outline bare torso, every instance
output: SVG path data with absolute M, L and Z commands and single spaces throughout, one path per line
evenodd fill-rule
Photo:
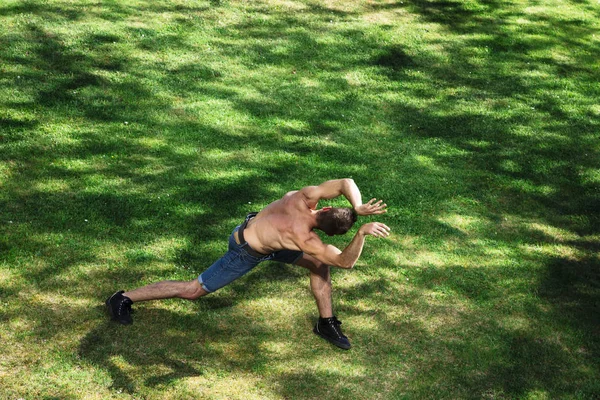
M 312 232 L 316 204 L 310 204 L 302 193 L 298 191 L 288 192 L 288 193 L 280 199 L 268 205 L 254 218 L 250 221 L 244 233 L 244 237 L 250 246 L 256 251 L 267 254 L 281 249 L 296 250 L 301 250 L 302 243 L 316 233 Z

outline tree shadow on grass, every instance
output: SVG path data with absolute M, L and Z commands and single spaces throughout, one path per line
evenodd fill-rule
M 82 339 L 79 349 L 79 356 L 85 361 L 98 366 L 110 374 L 112 382 L 111 389 L 119 392 L 136 393 L 137 387 L 135 380 L 127 373 L 127 366 L 148 369 L 159 367 L 171 371 L 166 373 L 159 373 L 146 379 L 145 385 L 151 387 L 167 386 L 180 379 L 188 377 L 200 376 L 203 372 L 193 365 L 200 365 L 206 361 L 206 357 L 196 361 L 191 365 L 185 362 L 190 359 L 183 356 L 179 346 L 189 347 L 189 343 L 182 344 L 181 339 L 159 337 L 158 343 L 169 343 L 164 346 L 153 346 L 150 350 L 146 345 L 148 338 L 142 338 L 137 334 L 132 334 L 133 327 L 125 327 L 109 320 L 91 331 Z M 156 335 L 159 333 L 149 330 L 146 335 Z
M 528 317 L 531 322 L 530 328 L 508 330 L 504 327 L 499 329 L 499 336 L 504 344 L 504 350 L 510 363 L 500 363 L 490 366 L 489 375 L 498 377 L 504 393 L 517 396 L 524 396 L 530 390 L 540 389 L 549 393 L 553 398 L 576 394 L 582 398 L 593 398 L 599 386 L 594 381 L 600 372 L 600 343 L 598 339 L 600 331 L 600 265 L 595 257 L 585 257 L 577 261 L 570 259 L 551 259 L 547 262 L 545 275 L 540 276 L 538 295 L 548 302 L 548 309 L 544 310 L 532 307 L 528 311 Z M 579 373 L 583 369 L 587 373 Z
M 479 216 L 496 223 L 503 214 L 532 217 L 580 234 L 597 234 L 597 191 L 579 172 L 595 167 L 597 150 L 592 133 L 599 128 L 593 116 L 571 115 L 564 102 L 538 93 L 553 93 L 555 82 L 531 76 L 527 62 L 558 77 L 581 75 L 580 95 L 592 95 L 595 73 L 588 58 L 578 55 L 573 63 L 530 57 L 527 52 L 542 52 L 556 45 L 574 45 L 593 55 L 598 46 L 586 39 L 592 31 L 584 20 L 564 23 L 542 16 L 531 18 L 530 35 L 547 26 L 546 40 L 534 40 L 506 30 L 502 18 L 519 16 L 496 2 L 481 3 L 485 13 L 453 1 L 415 2 L 408 5 L 386 2 L 385 9 L 406 8 L 457 35 L 473 35 L 459 44 L 442 46 L 449 63 L 435 62 L 413 51 L 400 39 L 381 48 L 381 41 L 352 29 L 334 32 L 327 23 L 359 16 L 316 5 L 308 9 L 313 19 L 272 11 L 272 24 L 240 24 L 222 29 L 221 52 L 252 71 L 264 67 L 289 68 L 289 76 L 276 81 L 276 88 L 251 80 L 256 97 L 243 95 L 224 72 L 208 65 L 146 66 L 111 43 L 124 44 L 109 34 L 91 33 L 79 46 L 71 46 L 41 23 L 32 22 L 22 35 L 33 43 L 33 57 L 11 54 L 6 61 L 24 67 L 21 76 L 37 88 L 27 100 L 4 102 L 10 109 L 37 108 L 36 118 L 2 117 L 12 144 L 30 144 L 25 147 L 11 146 L 0 158 L 13 166 L 0 203 L 0 209 L 20 226 L 2 227 L 1 260 L 10 266 L 15 261 L 43 259 L 37 267 L 17 271 L 40 290 L 59 290 L 71 266 L 103 263 L 103 254 L 92 245 L 120 246 L 135 249 L 169 235 L 187 240 L 166 263 L 198 265 L 215 260 L 230 229 L 221 228 L 236 216 L 240 221 L 253 203 L 273 200 L 276 190 L 350 174 L 369 191 L 390 194 L 386 201 L 427 212 L 388 216 L 397 231 L 423 237 L 433 244 L 470 237 L 437 218 L 457 193 L 479 205 Z M 433 334 L 425 322 L 410 317 L 395 322 L 372 307 L 375 330 L 349 325 L 359 349 L 368 349 L 347 362 L 363 373 L 357 379 L 339 372 L 293 371 L 276 378 L 284 397 L 309 396 L 313 387 L 325 390 L 337 380 L 335 397 L 348 398 L 361 393 L 378 393 L 379 383 L 392 395 L 408 382 L 417 382 L 405 391 L 423 397 L 523 396 L 536 387 L 558 397 L 576 390 L 578 368 L 597 368 L 597 318 L 587 314 L 596 311 L 597 265 L 592 257 L 579 263 L 563 259 L 549 262 L 548 277 L 539 290 L 552 306 L 549 316 L 533 310 L 527 317 L 547 329 L 557 317 L 561 328 L 582 333 L 586 345 L 574 359 L 559 343 L 536 334 L 535 329 L 511 330 L 492 320 L 507 310 L 457 313 L 439 304 L 428 308 L 432 322 L 448 313 L 457 319 Z M 224 326 L 197 317 L 150 307 L 144 309 L 144 332 L 104 323 L 95 326 L 80 343 L 79 354 L 85 360 L 110 374 L 114 388 L 135 393 L 141 384 L 128 374 L 128 368 L 152 370 L 144 384 L 151 388 L 166 387 L 180 379 L 202 375 L 209 367 L 247 371 L 264 369 L 269 361 L 252 334 L 240 339 L 231 336 L 241 329 L 226 324 L 243 324 L 271 342 L 281 340 L 244 315 L 226 315 L 236 300 L 224 296 L 208 299 L 199 309 L 219 309 L 221 317 L 232 317 Z M 446 290 L 475 305 L 495 302 L 501 294 L 494 287 L 504 272 L 476 271 L 455 264 L 443 269 L 428 269 L 411 282 L 421 291 L 401 301 L 395 297 L 394 287 L 378 276 L 340 295 L 350 300 L 341 309 L 351 317 L 360 318 L 367 308 L 352 305 L 361 299 L 393 306 L 418 307 L 433 290 Z M 343 76 L 355 68 L 377 68 L 385 82 L 414 100 L 434 97 L 422 87 L 452 92 L 441 103 L 422 108 L 396 100 L 385 104 L 390 113 L 377 115 L 392 127 L 387 137 L 370 138 L 370 112 L 379 108 L 377 87 L 352 87 Z M 199 116 L 174 108 L 172 94 L 185 103 L 194 91 L 228 104 L 251 121 L 239 131 L 201 123 Z M 155 253 L 126 253 L 123 265 L 90 273 L 107 292 L 114 286 L 138 284 L 144 274 L 165 275 L 170 272 L 144 271 L 144 263 L 159 262 Z M 58 144 L 37 134 L 37 129 L 51 119 L 85 118 L 100 125 L 101 131 L 85 129 L 70 135 L 71 142 Z M 145 35 L 135 48 L 140 51 L 190 51 L 189 44 L 178 35 L 131 27 L 127 35 Z M 58 21 L 84 18 L 74 7 L 30 4 L 0 9 L 1 16 L 29 13 Z M 500 117 L 474 112 L 463 106 L 489 100 L 492 109 L 510 106 L 512 98 L 533 103 L 541 115 L 518 113 Z M 233 154 L 250 147 L 267 154 L 281 152 L 298 157 L 266 165 Z M 40 338 L 53 338 L 65 316 L 48 311 L 32 334 Z M 112 2 L 93 16 L 116 22 L 134 15 L 134 9 Z M 469 52 L 487 46 L 492 51 L 474 75 Z M 231 290 L 243 291 L 245 284 L 266 285 L 266 270 L 232 286 Z M 531 124 L 554 137 L 540 140 L 533 135 L 515 135 L 515 131 Z M 229 178 L 199 176 L 205 170 L 244 171 L 248 174 Z M 182 5 L 142 5 L 153 12 L 187 11 Z M 350 112 L 363 118 L 356 125 L 363 135 L 351 134 L 345 122 Z M 277 283 L 296 283 L 301 275 L 282 272 L 274 274 Z M 212 150 L 234 155 L 216 162 L 204 155 Z M 564 243 L 587 253 L 596 246 L 577 241 Z M 182 116 L 166 122 L 151 112 L 157 110 Z M 116 186 L 95 192 L 99 175 Z M 118 72 L 129 74 L 127 80 L 111 81 L 104 76 Z M 312 32 L 328 32 L 334 40 L 316 41 Z M 317 86 L 301 86 L 303 69 Z M 261 130 L 281 121 L 295 123 L 268 130 L 270 137 Z M 166 145 L 156 149 L 144 143 L 163 138 Z M 308 351 L 304 361 L 332 354 Z M 62 234 L 70 250 L 54 247 Z M 229 355 L 205 344 L 230 346 Z M 509 247 L 519 247 L 514 235 L 506 234 Z M 1 291 L 3 299 L 18 293 L 16 288 Z M 48 182 L 65 183 L 57 189 L 43 189 Z M 428 169 L 412 155 L 433 161 Z M 372 179 L 379 166 L 388 176 Z M 31 305 L 26 318 L 37 320 Z M 184 151 L 197 142 L 198 153 Z M 417 67 L 428 79 L 414 76 Z M 247 298 L 257 299 L 263 288 Z M 169 192 L 171 200 L 157 196 Z M 481 350 L 478 340 L 488 341 Z
M 213 374 L 219 369 L 248 371 L 261 369 L 269 362 L 265 352 L 261 351 L 262 341 L 272 339 L 270 333 L 250 317 L 232 307 L 232 303 L 227 296 L 220 295 L 203 299 L 197 312 L 184 314 L 155 308 L 150 305 L 140 306 L 134 316 L 136 322 L 130 326 L 124 326 L 112 321 L 103 322 L 87 333 L 80 343 L 78 354 L 81 359 L 108 372 L 112 381 L 111 389 L 115 391 L 124 391 L 132 394 L 149 389 L 153 390 L 166 387 L 181 379 Z M 137 381 L 129 375 L 128 371 L 135 371 L 140 368 L 145 370 L 146 379 L 142 382 Z M 247 336 L 238 336 L 237 325 L 246 326 Z M 217 320 L 213 313 L 217 313 L 221 316 Z M 150 340 L 154 345 L 148 346 Z
M 385 382 L 397 381 L 395 395 L 401 398 L 520 398 L 538 392 L 554 398 L 568 397 L 575 394 L 582 398 L 593 398 L 597 385 L 594 381 L 600 372 L 598 332 L 598 266 L 596 261 L 588 260 L 578 264 L 559 259 L 549 270 L 549 275 L 540 282 L 539 296 L 550 301 L 542 306 L 536 300 L 523 301 L 523 288 L 514 283 L 507 292 L 506 281 L 530 281 L 536 275 L 529 271 L 507 271 L 502 267 L 468 270 L 461 267 L 429 267 L 420 271 L 409 271 L 410 282 L 399 292 L 400 282 L 391 282 L 385 279 L 374 280 L 344 288 L 337 293 L 343 300 L 340 318 L 356 322 L 346 327 L 355 347 L 365 350 L 354 355 L 356 363 L 365 367 L 363 374 L 355 378 L 367 392 L 372 385 L 381 385 L 381 390 L 387 389 Z M 305 382 L 294 382 L 294 374 L 284 377 L 287 396 L 315 378 L 305 375 Z M 395 308 L 394 319 L 382 311 L 389 307 Z M 353 299 L 362 299 L 359 304 Z
M 600 127 L 598 119 L 581 113 L 573 113 L 559 93 L 561 80 L 578 78 L 577 100 L 582 107 L 586 107 L 597 92 L 593 83 L 598 77 L 587 54 L 598 53 L 598 45 L 591 39 L 594 30 L 590 20 L 576 20 L 563 24 L 551 16 L 527 16 L 532 21 L 521 29 L 528 34 L 518 39 L 508 28 L 510 18 L 520 15 L 517 9 L 501 8 L 494 2 L 481 3 L 489 12 L 466 10 L 466 5 L 458 2 L 435 1 L 414 3 L 415 12 L 457 34 L 482 34 L 481 38 L 469 40 L 459 46 L 449 44 L 447 50 L 449 62 L 438 66 L 421 64 L 419 68 L 435 79 L 440 89 L 468 88 L 468 94 L 461 98 L 443 98 L 440 102 L 423 110 L 398 103 L 397 115 L 403 116 L 399 129 L 407 124 L 413 127 L 415 136 L 438 138 L 466 152 L 458 157 L 435 157 L 441 164 L 451 166 L 460 174 L 460 157 L 478 179 L 484 178 L 497 182 L 497 187 L 506 186 L 506 182 L 514 183 L 514 190 L 509 189 L 506 195 L 512 197 L 511 206 L 514 212 L 514 203 L 535 197 L 535 204 L 542 204 L 553 223 L 564 224 L 573 215 L 586 215 L 590 223 L 579 232 L 590 234 L 597 232 L 597 210 L 600 199 L 594 185 L 583 181 L 576 171 L 590 170 L 599 158 L 594 132 Z M 503 118 L 481 111 L 473 112 L 462 108 L 455 100 L 476 101 L 479 96 L 492 107 L 510 108 L 522 102 L 523 110 Z M 550 53 L 553 48 L 573 49 L 567 64 L 549 56 L 539 56 Z M 522 183 L 528 181 L 536 186 L 553 188 L 552 194 L 539 195 L 525 192 Z M 471 66 L 472 50 L 492 49 L 477 65 Z M 546 79 L 531 77 L 532 71 L 548 71 L 558 79 Z M 498 22 L 503 19 L 504 23 L 480 23 L 483 16 Z M 527 127 L 535 132 L 525 135 L 515 133 Z M 415 79 L 402 73 L 398 78 L 409 82 Z M 522 203 L 519 208 L 523 214 L 530 208 Z M 537 35 L 542 29 L 548 32 L 541 40 Z M 544 28 L 559 25 L 562 29 L 548 30 Z M 565 216 L 562 223 L 558 219 L 551 216 Z M 485 192 L 497 196 L 496 190 Z M 499 64 L 513 67 L 500 69 Z M 526 109 L 537 111 L 527 113 Z
M 540 282 L 539 295 L 543 298 L 548 300 L 556 310 L 556 314 L 560 320 L 578 330 L 589 339 L 596 339 L 590 342 L 591 348 L 587 350 L 594 359 L 600 359 L 600 318 L 600 261 L 595 257 L 591 256 L 576 260 L 565 258 L 556 258 L 548 261 L 546 274 Z

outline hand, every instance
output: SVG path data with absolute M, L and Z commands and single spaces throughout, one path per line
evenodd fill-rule
M 359 231 L 365 236 L 370 235 L 377 237 L 385 238 L 385 237 L 389 236 L 391 229 L 383 223 L 375 222 L 362 225 Z
M 355 210 L 357 214 L 362 216 L 378 214 L 387 213 L 387 204 L 382 204 L 382 200 L 375 202 L 377 200 L 374 198 L 367 203 L 356 207 Z

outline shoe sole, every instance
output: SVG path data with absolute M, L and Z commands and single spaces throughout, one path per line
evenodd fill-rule
M 329 337 L 324 335 L 318 331 L 314 327 L 312 332 L 329 342 L 333 344 L 339 348 L 346 350 L 348 350 L 351 348 L 351 344 L 346 344 L 338 342 Z

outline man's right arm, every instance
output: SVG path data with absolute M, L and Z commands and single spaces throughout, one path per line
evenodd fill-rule
M 362 196 L 358 187 L 353 179 L 347 178 L 344 179 L 332 180 L 324 182 L 318 186 L 309 186 L 304 188 L 299 191 L 306 199 L 307 203 L 310 208 L 316 208 L 318 201 L 322 199 L 331 199 L 339 196 L 344 195 L 351 204 L 353 209 L 357 212 L 357 214 L 362 216 L 380 214 L 387 212 L 386 208 L 387 204 L 382 204 L 381 200 L 378 201 L 374 198 L 365 204 L 362 203 Z
M 313 256 L 325 264 L 345 269 L 351 269 L 358 260 L 362 252 L 364 245 L 366 236 L 385 237 L 389 236 L 390 228 L 384 224 L 377 222 L 373 222 L 361 226 L 348 246 L 341 252 L 337 247 L 323 243 L 315 233 L 311 233 L 311 237 L 300 246 L 301 250 L 308 254 Z
M 349 178 L 345 179 L 329 180 L 317 186 L 309 186 L 302 189 L 300 191 L 305 197 L 310 207 L 315 208 L 319 200 L 324 199 L 332 199 L 339 196 L 344 195 L 355 209 L 363 204 L 361 194 L 357 186 L 353 180 Z

